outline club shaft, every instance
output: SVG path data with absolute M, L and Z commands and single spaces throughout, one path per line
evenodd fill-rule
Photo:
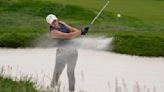
M 89 26 L 91 26 L 100 15 L 105 8 L 107 7 L 110 2 L 110 0 L 108 1 L 107 2 L 100 11 L 92 21 Z

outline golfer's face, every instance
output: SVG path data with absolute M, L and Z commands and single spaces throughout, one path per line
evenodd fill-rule
M 52 24 L 53 27 L 58 28 L 59 28 L 58 20 L 54 20 Z

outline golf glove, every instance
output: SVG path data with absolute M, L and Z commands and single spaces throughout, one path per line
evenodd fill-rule
M 81 35 L 86 35 L 87 31 L 88 33 L 89 27 L 84 27 L 86 28 L 82 28 L 81 31 Z

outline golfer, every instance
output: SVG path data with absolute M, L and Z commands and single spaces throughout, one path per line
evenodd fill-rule
M 63 22 L 58 20 L 58 19 L 55 15 L 51 14 L 50 14 L 46 17 L 46 21 L 50 24 L 49 31 L 50 29 L 50 36 L 56 40 L 57 42 L 58 40 L 58 46 L 56 54 L 56 61 L 55 68 L 53 74 L 53 78 L 51 82 L 51 87 L 55 88 L 58 84 L 58 81 L 60 76 L 62 72 L 66 65 L 67 67 L 67 73 L 69 86 L 69 90 L 70 92 L 74 92 L 75 88 L 75 75 L 74 73 L 77 60 L 78 56 L 78 52 L 75 46 L 72 45 L 71 40 L 72 39 L 80 35 L 84 35 L 88 32 L 88 28 L 86 31 L 85 27 L 83 30 L 80 30 L 76 28 L 72 27 L 69 25 Z

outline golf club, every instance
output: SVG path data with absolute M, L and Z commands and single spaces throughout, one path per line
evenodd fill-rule
M 110 2 L 110 0 L 108 0 L 101 10 L 100 11 L 91 22 L 89 25 L 89 28 L 95 21 L 95 20 L 99 19 L 98 18 L 106 7 L 107 7 Z
M 108 0 L 106 3 L 99 12 L 94 18 L 88 26 L 82 29 L 83 32 L 82 35 L 85 35 L 88 31 L 91 26 L 92 24 L 93 26 L 93 24 L 98 18 L 106 7 L 109 5 L 110 1 L 111 0 Z

